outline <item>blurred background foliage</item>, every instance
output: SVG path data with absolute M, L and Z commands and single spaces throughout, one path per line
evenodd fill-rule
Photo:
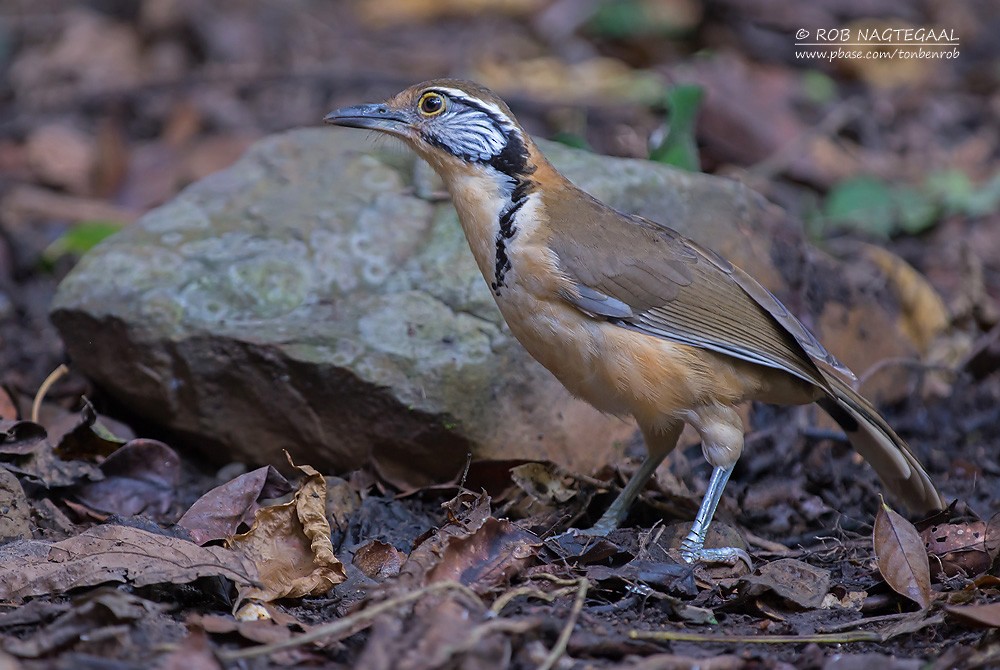
M 56 278 L 84 251 L 117 226 L 127 224 L 192 182 L 233 162 L 256 138 L 289 128 L 316 124 L 334 106 L 380 99 L 418 81 L 443 76 L 473 78 L 501 93 L 530 132 L 603 154 L 645 158 L 743 180 L 802 219 L 817 243 L 836 235 L 917 240 L 900 247 L 907 259 L 948 287 L 959 285 L 946 268 L 959 266 L 964 243 L 981 255 L 987 293 L 1000 296 L 1000 180 L 998 176 L 1000 97 L 1000 15 L 993 0 L 839 2 L 832 0 L 283 0 L 6 0 L 0 7 L 0 220 L 0 325 L 21 309 L 19 287 L 49 273 Z M 903 58 L 818 59 L 797 55 L 796 32 L 848 28 L 853 31 L 889 27 L 946 27 L 960 39 L 960 56 L 950 60 Z

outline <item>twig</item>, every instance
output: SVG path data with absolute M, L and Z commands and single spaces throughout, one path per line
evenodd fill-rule
M 785 556 L 796 553 L 794 550 L 780 543 L 771 541 L 744 530 L 744 535 L 748 543 L 759 548 L 771 553 Z
M 458 483 L 458 488 L 461 490 L 465 490 L 465 486 L 471 465 L 472 461 L 472 453 L 471 451 L 467 453 L 466 460 L 462 474 Z
M 802 644 L 806 643 L 829 644 L 839 644 L 855 642 L 882 642 L 882 634 L 871 631 L 855 631 L 851 633 L 830 634 L 792 635 L 748 635 L 708 634 L 672 631 L 644 631 L 634 630 L 629 632 L 630 639 L 666 642 L 676 641 L 729 644 Z
M 571 586 L 578 587 L 579 580 L 573 579 L 561 578 L 547 572 L 537 572 L 529 576 L 532 579 L 544 579 L 558 586 Z
M 896 613 L 865 618 L 826 626 L 822 626 L 818 628 L 821 633 L 832 633 L 847 630 L 858 626 L 876 623 L 895 622 L 912 616 L 911 612 Z
M 550 652 L 543 663 L 539 666 L 538 670 L 551 670 L 559 659 L 566 651 L 570 637 L 585 603 L 586 595 L 589 588 L 589 581 L 585 578 L 579 578 L 577 593 L 567 621 L 555 645 Z
M 489 609 L 493 614 L 497 615 L 515 598 L 522 596 L 533 597 L 547 602 L 551 602 L 557 598 L 572 593 L 575 589 L 567 587 L 554 591 L 550 593 L 536 588 L 526 586 L 509 590 L 498 597 Z
M 307 633 L 282 641 L 239 650 L 226 650 L 218 652 L 218 657 L 222 660 L 227 661 L 264 656 L 281 650 L 300 646 L 330 636 L 345 632 L 362 623 L 368 623 L 384 613 L 415 601 L 429 594 L 453 590 L 467 596 L 476 602 L 480 602 L 479 597 L 469 588 L 457 582 L 448 581 L 435 583 L 404 595 L 381 602 L 330 623 L 313 628 Z
M 955 366 L 957 370 L 965 370 L 977 356 L 1000 340 L 1000 321 L 988 331 L 976 339 L 968 351 Z
M 44 398 L 50 389 L 56 382 L 69 373 L 69 368 L 64 364 L 60 364 L 57 368 L 50 373 L 42 383 L 37 391 L 32 404 L 31 413 L 31 422 L 38 423 L 40 408 Z

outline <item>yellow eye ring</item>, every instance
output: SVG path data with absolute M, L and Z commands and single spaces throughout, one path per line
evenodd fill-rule
M 422 115 L 429 117 L 435 116 L 441 114 L 445 108 L 445 98 L 440 94 L 432 91 L 428 91 L 423 94 L 419 100 L 418 105 L 418 109 Z

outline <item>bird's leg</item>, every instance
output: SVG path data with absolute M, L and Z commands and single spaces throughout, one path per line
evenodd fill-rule
M 734 463 L 726 467 L 715 467 L 711 476 L 708 488 L 689 532 L 681 543 L 680 548 L 682 558 L 689 563 L 697 561 L 734 564 L 739 560 L 743 561 L 752 569 L 752 560 L 744 550 L 736 547 L 705 548 L 704 545 L 709 527 L 727 482 L 735 466 Z
M 666 456 L 675 446 L 683 428 L 683 421 L 671 421 L 654 429 L 642 428 L 647 450 L 647 457 L 629 480 L 624 488 L 602 516 L 587 533 L 594 535 L 606 535 L 618 527 L 626 517 L 632 504 L 642 490 L 646 483 Z
M 745 550 L 735 547 L 704 548 L 709 527 L 727 483 L 743 448 L 743 424 L 733 407 L 714 405 L 688 413 L 687 419 L 696 429 L 703 439 L 703 451 L 707 459 L 714 467 L 708 486 L 694 521 L 689 532 L 681 543 L 680 548 L 682 558 L 689 563 L 697 561 L 734 564 L 741 559 L 752 569 L 752 560 Z

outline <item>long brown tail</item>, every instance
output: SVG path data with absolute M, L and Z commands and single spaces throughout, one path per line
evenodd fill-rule
M 829 396 L 818 403 L 846 432 L 854 448 L 872 465 L 885 487 L 896 500 L 900 501 L 913 513 L 925 513 L 946 508 L 945 503 L 929 476 L 908 446 L 892 429 L 870 403 L 839 378 L 826 374 Z

